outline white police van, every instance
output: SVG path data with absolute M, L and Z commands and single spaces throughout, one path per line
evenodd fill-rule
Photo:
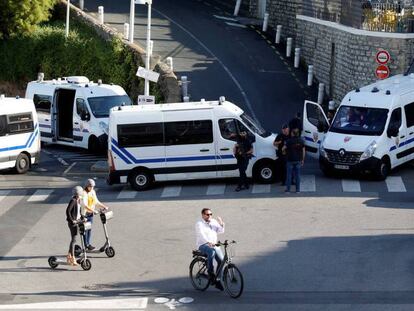
M 130 99 L 122 87 L 110 84 L 94 83 L 82 76 L 67 77 L 69 78 L 45 81 L 41 78 L 28 84 L 25 97 L 33 100 L 39 116 L 40 129 L 42 142 L 73 146 L 89 149 L 92 153 L 102 150 L 106 150 L 109 110 L 115 106 L 132 104 Z
M 318 157 L 321 170 L 327 175 L 332 175 L 335 171 L 350 172 L 367 172 L 372 173 L 380 180 L 385 179 L 391 170 L 397 166 L 414 159 L 414 74 L 408 75 L 397 75 L 392 77 L 349 92 L 343 99 L 335 115 L 333 122 L 329 125 L 326 117 L 321 107 L 314 102 L 306 101 L 304 107 L 303 133 L 308 153 Z
M 274 177 L 274 170 L 275 150 L 273 146 L 274 135 L 265 131 L 251 118 L 238 107 L 221 97 L 219 101 L 205 101 L 186 103 L 164 104 L 121 107 L 111 109 L 109 120 L 109 150 L 108 154 L 109 174 L 108 183 L 112 184 L 129 182 L 135 190 L 144 190 L 156 181 L 234 177 L 239 176 L 236 159 L 233 154 L 233 149 L 237 135 L 244 130 L 253 142 L 254 155 L 250 161 L 247 171 L 247 176 L 256 178 L 259 182 L 271 182 Z
M 39 162 L 40 150 L 40 143 L 39 126 L 36 111 L 32 100 L 17 98 L 8 98 L 1 94 L 0 99 L 0 169 L 15 168 L 17 173 L 26 173 L 31 166 Z

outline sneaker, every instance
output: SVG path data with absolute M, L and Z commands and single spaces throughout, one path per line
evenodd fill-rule
M 95 249 L 95 247 L 91 245 L 89 245 L 86 247 L 88 251 L 89 249 L 91 251 Z
M 237 192 L 241 191 L 243 189 L 239 186 L 234 190 Z
M 244 187 L 244 189 L 248 190 L 249 189 L 249 185 L 247 183 Z
M 215 287 L 221 291 L 225 290 L 224 289 L 224 288 L 221 283 L 220 281 L 216 281 L 215 286 Z

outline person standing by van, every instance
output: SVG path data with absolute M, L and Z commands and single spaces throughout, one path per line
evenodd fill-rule
M 299 134 L 301 134 L 303 129 L 303 126 L 301 117 L 301 113 L 299 112 L 297 112 L 293 118 L 294 119 L 291 119 L 289 123 L 289 127 L 291 131 L 295 129 L 297 129 L 299 130 Z
M 305 144 L 303 139 L 300 135 L 299 129 L 293 129 L 291 132 L 291 137 L 286 141 L 285 145 L 287 164 L 286 188 L 285 192 L 290 194 L 290 188 L 292 180 L 292 172 L 294 175 L 296 188 L 296 192 L 300 194 L 300 168 L 304 165 L 305 153 Z
M 73 195 L 67 207 L 66 212 L 66 218 L 70 232 L 71 236 L 71 240 L 69 246 L 69 250 L 67 256 L 67 261 L 70 265 L 77 266 L 78 264 L 76 260 L 74 249 L 76 242 L 76 236 L 78 233 L 77 223 L 81 217 L 80 209 L 81 205 L 81 200 L 83 193 L 83 189 L 80 185 L 73 188 L 72 193 Z
M 289 127 L 286 123 L 282 127 L 282 131 L 278 134 L 273 143 L 276 149 L 276 153 L 277 157 L 276 162 L 276 175 L 282 183 L 284 186 L 286 179 L 286 155 L 284 151 L 283 150 L 283 146 L 284 146 L 287 139 L 289 139 Z
M 99 201 L 97 197 L 96 193 L 94 189 L 95 185 L 95 181 L 92 179 L 88 179 L 85 185 L 82 202 L 83 208 L 83 215 L 86 217 L 87 221 L 93 223 L 93 217 L 97 206 L 106 210 L 109 208 Z M 90 244 L 91 236 L 91 229 L 85 231 L 85 245 L 88 250 L 92 250 L 96 248 Z
M 237 164 L 239 171 L 240 175 L 238 185 L 235 191 L 238 192 L 243 189 L 249 189 L 249 185 L 247 180 L 246 171 L 248 166 L 249 160 L 253 153 L 253 148 L 252 143 L 248 137 L 246 132 L 240 132 L 237 138 L 237 142 L 234 147 L 233 152 L 237 160 Z

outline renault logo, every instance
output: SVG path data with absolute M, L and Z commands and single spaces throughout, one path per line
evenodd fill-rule
M 342 158 L 345 154 L 345 150 L 344 149 L 340 149 L 339 152 L 339 154 Z

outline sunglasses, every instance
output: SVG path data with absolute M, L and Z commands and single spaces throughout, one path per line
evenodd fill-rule
M 210 213 L 205 213 L 204 215 L 208 216 L 212 216 L 214 214 Z

